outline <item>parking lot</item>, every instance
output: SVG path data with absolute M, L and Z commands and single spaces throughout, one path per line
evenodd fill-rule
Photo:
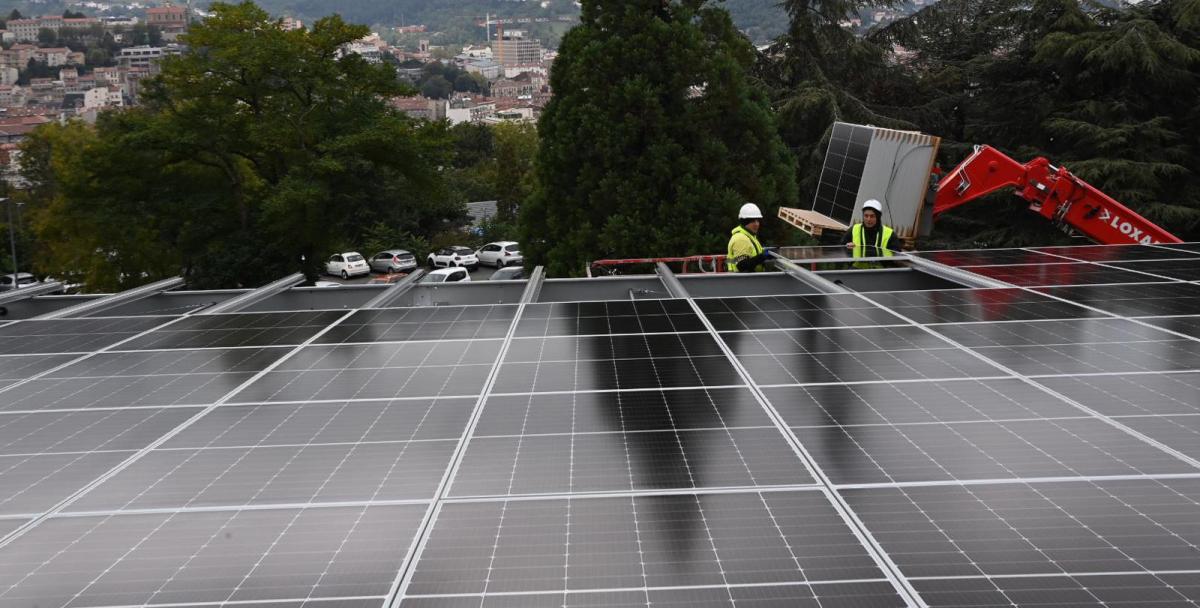
M 335 276 L 323 275 L 319 280 L 346 284 L 366 284 L 372 279 L 387 276 L 379 273 L 372 273 L 365 276 L 353 277 L 349 279 L 345 279 Z M 470 271 L 471 281 L 486 281 L 496 270 L 494 267 L 481 265 Z M 432 269 L 424 265 L 421 267 L 427 272 Z

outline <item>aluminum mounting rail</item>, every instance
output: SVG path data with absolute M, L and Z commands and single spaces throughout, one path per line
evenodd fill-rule
M 37 320 L 42 320 L 81 317 L 95 314 L 128 303 L 142 299 L 183 285 L 185 280 L 181 277 L 173 277 L 113 294 L 34 317 Z
M 930 260 L 906 254 L 902 257 L 898 256 L 893 259 L 901 259 L 909 262 L 910 267 L 940 278 L 974 288 L 1015 288 L 1015 285 L 949 266 Z
M 788 259 L 773 255 L 772 260 L 781 270 L 792 277 L 824 294 L 840 294 L 853 293 L 852 291 L 794 263 Z
M 0 292 L 0 305 L 9 303 L 41 295 L 46 295 L 54 293 L 63 289 L 63 283 L 56 281 L 51 281 L 26 287 L 22 287 L 4 292 Z
M 545 279 L 545 272 L 544 267 L 539 265 L 535 267 L 531 273 L 521 297 L 520 303 L 532 303 L 536 302 Z
M 216 314 L 237 312 L 286 290 L 302 282 L 305 276 L 301 273 L 294 273 L 283 278 L 241 294 L 197 312 L 192 316 L 211 315 Z
M 417 268 L 387 288 L 382 292 L 361 306 L 361 308 L 367 309 L 372 308 L 386 308 L 406 293 L 412 289 L 425 274 L 425 270 Z

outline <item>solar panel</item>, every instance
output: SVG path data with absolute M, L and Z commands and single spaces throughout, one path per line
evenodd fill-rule
M 816 192 L 813 210 L 846 224 L 850 222 L 858 202 L 857 197 L 875 128 L 839 122 L 833 127 L 825 161 L 819 180 Z
M 805 295 L 771 295 L 221 314 L 204 317 L 96 318 L 14 322 L 0 328 L 0 608 L 193 608 L 243 605 L 282 608 L 582 607 L 1196 605 L 1200 594 L 1200 286 L 1180 280 L 1200 252 L 1182 248 L 1085 248 L 930 253 L 928 258 L 1029 287 Z

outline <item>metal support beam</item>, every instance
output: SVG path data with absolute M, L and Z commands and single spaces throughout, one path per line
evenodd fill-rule
M 544 267 L 539 265 L 535 267 L 531 273 L 521 297 L 520 303 L 524 304 L 536 302 L 539 296 L 545 277 Z
M 266 299 L 302 282 L 305 278 L 302 273 L 294 273 L 276 281 L 244 293 L 195 313 L 195 316 L 237 312 Z
M 656 267 L 656 273 L 672 298 L 686 299 L 690 296 L 686 289 L 678 279 L 670 268 L 663 262 L 657 262 Z
M 915 256 L 905 255 L 906 260 L 912 268 L 949 281 L 974 288 L 1015 288 L 1015 285 L 980 275 L 964 270 Z
M 183 277 L 173 277 L 89 301 L 73 306 L 34 317 L 37 320 L 58 319 L 88 316 L 131 302 L 182 286 L 184 282 Z
M 775 256 L 771 259 L 781 270 L 792 277 L 824 294 L 843 294 L 852 292 L 846 288 L 833 282 L 782 257 Z
M 415 269 L 403 278 L 388 287 L 381 293 L 364 304 L 361 308 L 386 308 L 406 293 L 416 285 L 420 278 L 425 275 L 425 270 L 419 269 Z
M 60 282 L 52 281 L 14 289 L 4 292 L 0 292 L 0 305 L 6 304 L 36 296 L 52 294 L 62 290 L 64 285 Z

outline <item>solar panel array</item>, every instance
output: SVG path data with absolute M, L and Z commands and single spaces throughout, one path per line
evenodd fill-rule
M 858 202 L 857 198 L 875 129 L 871 127 L 838 122 L 832 128 L 830 140 L 815 196 L 812 210 L 849 225 Z
M 269 606 L 291 607 L 902 606 L 1195 606 L 1200 600 L 1200 285 L 1187 279 L 1200 269 L 1200 247 L 1037 248 L 925 253 L 931 259 L 1021 286 L 1010 288 L 327 311 L 18 321 L 0 329 L 0 608 Z

